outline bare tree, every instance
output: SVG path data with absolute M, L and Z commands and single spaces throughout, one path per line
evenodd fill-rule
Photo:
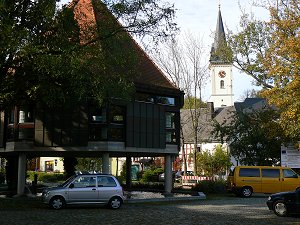
M 197 174 L 196 159 L 197 148 L 199 140 L 198 139 L 199 129 L 201 128 L 200 117 L 203 111 L 199 110 L 203 102 L 203 94 L 208 78 L 208 68 L 207 63 L 205 63 L 206 58 L 204 57 L 205 49 L 203 46 L 203 42 L 201 38 L 197 38 L 190 33 L 184 34 L 183 40 L 177 40 L 173 39 L 168 42 L 160 53 L 155 56 L 157 62 L 171 81 L 185 92 L 185 106 L 189 111 L 193 129 L 194 151 L 193 157 L 195 174 Z M 181 143 L 183 156 L 184 172 L 187 170 L 186 156 L 184 147 L 185 142 L 182 128 L 184 125 L 185 121 L 181 121 Z

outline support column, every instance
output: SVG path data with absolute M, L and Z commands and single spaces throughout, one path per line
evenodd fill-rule
M 110 174 L 109 165 L 109 153 L 104 153 L 102 156 L 102 173 Z
M 170 195 L 172 190 L 173 185 L 172 172 L 172 166 L 171 155 L 169 154 L 165 156 L 165 184 L 164 182 L 165 188 L 165 195 Z
M 17 195 L 20 196 L 24 194 L 25 187 L 25 183 L 26 165 L 26 155 L 24 153 L 20 153 L 18 159 L 18 174 L 17 191 Z
M 132 164 L 131 159 L 132 158 L 127 156 L 126 159 L 126 186 L 128 189 L 131 188 L 132 184 L 131 169 Z

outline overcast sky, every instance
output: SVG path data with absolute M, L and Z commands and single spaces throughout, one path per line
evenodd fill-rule
M 170 3 L 174 3 L 176 10 L 177 8 L 175 20 L 179 27 L 180 27 L 181 33 L 189 32 L 198 37 L 202 38 L 204 46 L 206 47 L 207 57 L 207 62 L 209 59 L 209 53 L 213 40 L 212 34 L 216 28 L 218 11 L 220 6 L 225 30 L 230 29 L 228 30 L 236 31 L 238 27 L 241 14 L 240 7 L 248 12 L 253 12 L 256 17 L 266 19 L 268 18 L 268 12 L 260 8 L 252 7 L 251 4 L 252 0 L 163 0 Z M 256 89 L 258 88 L 251 85 L 252 78 L 244 74 L 240 74 L 237 70 L 233 69 L 233 83 L 234 101 L 238 101 L 241 95 L 243 95 L 245 90 Z M 205 101 L 209 99 L 210 93 L 210 83 L 208 83 L 204 98 Z M 70 0 L 63 0 L 62 3 L 70 2 Z

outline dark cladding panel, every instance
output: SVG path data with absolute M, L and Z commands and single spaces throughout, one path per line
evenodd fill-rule
M 126 146 L 130 146 L 130 147 L 134 146 L 134 113 L 134 103 L 133 105 L 132 103 L 127 105 L 127 108 L 126 113 L 127 111 L 126 118 Z
M 154 112 L 153 108 L 158 106 L 151 104 L 147 104 L 147 110 L 146 108 L 147 112 L 147 147 L 149 148 L 153 148 L 153 138 L 154 132 L 153 127 L 154 119 L 153 110 Z
M 134 139 L 133 144 L 134 142 L 134 147 L 140 147 L 140 122 L 141 120 L 140 113 L 141 115 L 140 110 L 140 104 L 138 103 L 134 103 L 134 126 L 133 124 L 134 128 Z
M 75 109 L 69 109 L 42 110 L 40 109 L 38 110 L 36 119 L 35 136 L 35 142 L 37 146 L 55 146 L 53 147 L 62 146 L 86 146 L 88 142 L 88 122 L 87 115 L 83 107 L 78 107 Z
M 160 107 L 159 114 L 160 115 L 159 118 L 159 128 L 160 126 L 159 133 L 159 142 L 161 147 L 164 148 L 165 148 L 166 144 L 166 137 L 165 128 L 166 124 L 165 119 L 165 112 L 162 107 Z
M 127 112 L 127 126 L 126 130 L 127 134 L 126 133 L 127 141 L 126 146 L 130 147 L 147 148 L 165 148 L 165 136 L 163 138 L 160 136 L 165 135 L 165 126 L 161 126 L 162 121 L 165 121 L 164 116 L 164 107 L 162 106 L 149 103 L 139 102 L 135 102 L 133 107 L 130 105 L 128 105 Z M 130 116 L 133 115 L 133 117 Z
M 140 131 L 141 129 L 140 136 L 140 146 L 138 147 L 142 147 L 144 148 L 148 147 L 147 144 L 147 105 L 145 104 L 140 104 L 141 112 L 141 116 L 140 118 L 141 122 Z

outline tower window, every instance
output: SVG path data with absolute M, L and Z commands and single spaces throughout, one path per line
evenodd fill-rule
M 221 89 L 225 89 L 225 84 L 224 80 L 221 80 L 220 83 L 220 87 Z

